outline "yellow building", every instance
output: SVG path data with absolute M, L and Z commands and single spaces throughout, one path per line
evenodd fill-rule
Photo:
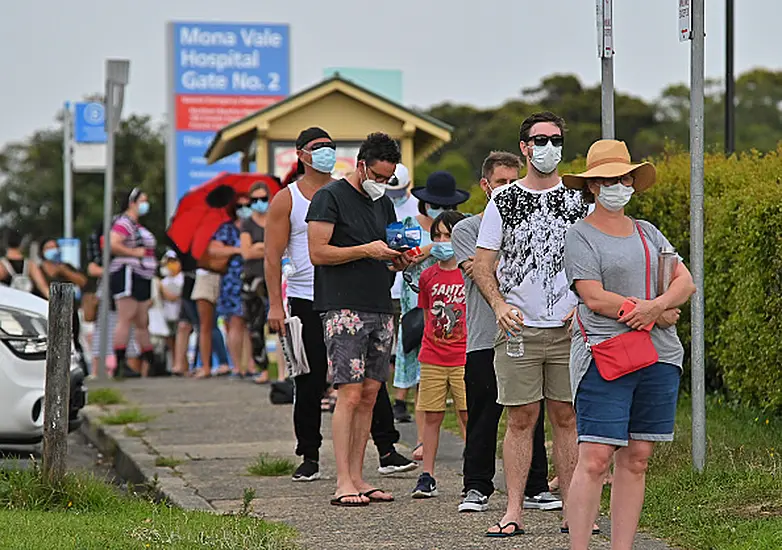
M 296 160 L 294 142 L 301 131 L 313 125 L 327 130 L 336 143 L 338 160 L 335 172 L 340 176 L 354 168 L 359 145 L 370 132 L 384 132 L 399 141 L 403 163 L 409 168 L 412 180 L 415 165 L 425 159 L 451 140 L 452 127 L 441 121 L 415 112 L 337 75 L 224 127 L 217 133 L 205 154 L 208 165 L 237 152 L 242 154 L 242 170 L 249 171 L 250 160 L 255 160 L 257 172 L 284 176 Z

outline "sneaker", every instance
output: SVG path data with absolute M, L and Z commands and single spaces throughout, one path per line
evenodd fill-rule
M 562 500 L 555 496 L 551 492 L 545 491 L 531 497 L 525 497 L 523 506 L 525 509 L 548 510 L 558 510 L 562 509 Z
M 140 378 L 141 374 L 133 370 L 126 364 L 122 364 L 118 370 L 117 368 L 117 373 L 115 376 L 119 378 Z
M 382 475 L 388 475 L 406 472 L 414 470 L 418 467 L 418 463 L 408 459 L 394 450 L 387 455 L 380 458 L 380 466 L 377 471 Z
M 418 499 L 437 497 L 438 493 L 435 479 L 429 474 L 425 472 L 420 475 L 416 486 L 412 494 L 412 498 Z
M 395 422 L 402 423 L 408 423 L 412 422 L 412 417 L 409 413 L 407 409 L 407 404 L 402 400 L 397 400 L 393 406 L 393 411 Z
M 292 476 L 292 481 L 297 482 L 309 482 L 317 480 L 321 477 L 319 470 L 319 463 L 313 460 L 305 459 Z
M 488 497 L 476 490 L 470 489 L 464 497 L 463 501 L 459 504 L 458 509 L 459 512 L 484 512 L 488 510 Z

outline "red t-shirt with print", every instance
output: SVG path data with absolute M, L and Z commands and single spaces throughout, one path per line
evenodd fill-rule
M 421 273 L 419 283 L 418 306 L 424 310 L 425 318 L 424 334 L 419 357 L 419 362 L 439 366 L 464 366 L 466 362 L 466 310 L 464 281 L 460 269 L 443 270 L 438 263 Z

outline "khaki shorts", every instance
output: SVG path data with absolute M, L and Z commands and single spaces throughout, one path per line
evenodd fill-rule
M 465 370 L 464 366 L 455 367 L 447 366 L 439 366 L 422 363 L 416 410 L 427 412 L 445 412 L 447 397 L 449 388 L 453 399 L 454 407 L 457 411 L 467 411 L 466 393 L 464 380 Z
M 191 297 L 192 301 L 204 300 L 216 305 L 219 296 L 221 275 L 213 272 L 201 272 L 197 273 Z
M 498 403 L 504 406 L 519 406 L 540 401 L 544 398 L 562 402 L 572 402 L 569 367 L 571 338 L 567 328 L 537 328 L 524 326 L 523 331 L 524 355 L 519 358 L 509 358 L 505 351 L 507 336 L 500 330 L 495 342 L 495 356 L 494 363 L 498 389 Z

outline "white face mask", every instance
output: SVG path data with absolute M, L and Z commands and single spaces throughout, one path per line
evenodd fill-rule
M 530 160 L 533 166 L 541 173 L 545 175 L 551 174 L 556 169 L 562 158 L 562 146 L 555 147 L 550 141 L 544 146 L 532 145 L 533 155 Z
M 601 186 L 597 199 L 607 210 L 615 212 L 624 208 L 629 202 L 634 192 L 634 187 L 625 185 L 620 182 L 610 186 Z
M 368 179 L 362 182 L 362 187 L 364 191 L 368 194 L 371 200 L 376 201 L 383 197 L 386 191 L 386 184 L 382 184 L 368 178 L 368 173 L 365 167 L 365 175 Z

